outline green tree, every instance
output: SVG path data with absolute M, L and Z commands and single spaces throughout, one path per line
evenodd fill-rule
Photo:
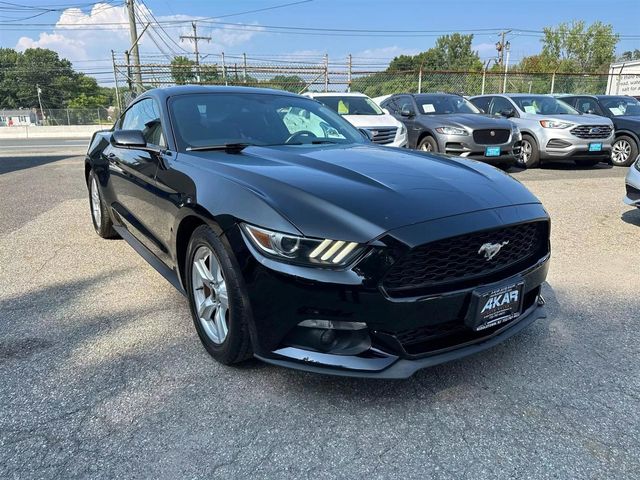
M 594 73 L 607 71 L 609 66 L 615 59 L 615 48 L 620 36 L 614 33 L 612 25 L 597 21 L 586 28 L 585 21 L 575 21 L 571 23 L 562 23 L 555 27 L 547 27 L 543 28 L 544 36 L 541 41 L 543 46 L 541 55 L 551 64 L 555 71 L 561 70 L 572 70 L 577 73 Z
M 473 34 L 465 34 L 454 33 L 454 34 L 441 36 L 437 40 L 435 46 L 414 56 L 402 55 L 393 59 L 387 71 L 392 72 L 413 70 L 417 70 L 422 66 L 425 71 L 451 70 L 462 71 L 478 71 L 482 69 L 482 63 L 477 52 L 472 49 Z
M 640 49 L 635 49 L 632 51 L 626 51 L 622 53 L 622 54 L 618 59 L 619 61 L 623 61 L 624 62 L 629 61 L 640 60 Z
M 172 59 L 170 69 L 171 75 L 174 83 L 178 85 L 182 85 L 195 82 L 196 78 L 195 62 L 184 56 L 177 56 Z
M 296 93 L 302 90 L 306 86 L 306 82 L 302 78 L 297 75 L 278 75 L 265 82 L 265 86 L 269 87 L 288 91 Z
M 200 66 L 200 79 L 201 83 L 208 84 L 219 84 L 221 80 L 218 70 L 217 65 L 212 65 L 206 64 Z

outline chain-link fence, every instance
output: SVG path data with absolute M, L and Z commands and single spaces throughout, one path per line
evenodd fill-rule
M 457 71 L 430 71 L 423 69 L 412 71 L 388 71 L 385 64 L 374 64 L 363 59 L 355 61 L 351 56 L 342 61 L 330 60 L 327 55 L 317 61 L 302 62 L 297 60 L 268 61 L 250 58 L 245 55 L 227 56 L 221 54 L 207 56 L 206 60 L 198 64 L 193 60 L 169 63 L 144 63 L 139 66 L 116 60 L 113 65 L 121 106 L 126 106 L 134 95 L 133 91 L 165 86 L 187 84 L 256 86 L 281 89 L 298 93 L 306 91 L 358 91 L 373 97 L 402 92 L 453 92 L 465 95 L 476 95 L 486 93 L 559 93 L 586 94 L 623 93 L 614 91 L 607 92 L 607 86 L 611 79 L 619 83 L 622 77 L 639 77 L 631 74 L 579 74 L 484 71 L 463 72 Z M 135 80 L 138 66 L 143 83 L 137 88 Z
M 117 107 L 100 107 L 94 108 L 76 109 L 72 108 L 66 109 L 44 109 L 44 115 L 39 120 L 41 124 L 49 126 L 62 125 L 111 125 L 119 115 Z

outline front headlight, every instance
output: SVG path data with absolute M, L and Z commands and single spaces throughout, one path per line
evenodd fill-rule
M 455 127 L 448 127 L 444 126 L 446 127 L 439 127 L 435 129 L 438 133 L 448 135 L 468 135 L 467 131 L 461 128 Z
M 401 124 L 400 128 L 399 129 L 399 134 L 400 136 L 404 136 L 407 132 L 407 130 L 404 124 Z
M 540 122 L 541 126 L 545 128 L 558 129 L 564 129 L 569 127 L 573 124 L 567 122 L 563 122 L 554 120 L 541 120 Z
M 363 246 L 357 243 L 337 240 L 323 239 L 314 239 L 291 235 L 273 231 L 243 223 L 241 227 L 251 242 L 259 251 L 267 256 L 284 261 L 314 266 L 330 266 L 337 267 L 346 265 L 362 252 Z

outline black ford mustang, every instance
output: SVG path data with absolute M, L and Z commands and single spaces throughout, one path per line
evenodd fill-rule
M 279 91 L 226 87 L 179 87 L 149 91 L 134 101 L 111 130 L 94 134 L 86 159 L 85 171 L 94 226 L 100 237 L 123 237 L 153 266 L 188 297 L 195 327 L 208 353 L 226 365 L 255 356 L 270 363 L 332 374 L 394 378 L 408 377 L 419 369 L 483 350 L 517 333 L 539 317 L 540 287 L 546 277 L 550 252 L 548 215 L 538 200 L 522 185 L 497 169 L 477 162 L 374 145 L 365 136 L 331 110 L 314 100 Z

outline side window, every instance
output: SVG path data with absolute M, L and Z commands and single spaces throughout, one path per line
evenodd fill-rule
M 305 131 L 313 133 L 317 138 L 327 138 L 346 139 L 343 135 L 316 114 L 304 109 L 296 107 L 290 107 L 292 108 L 280 109 L 278 113 L 287 129 L 291 135 Z
M 481 109 L 486 113 L 490 112 L 489 111 L 489 106 L 493 97 L 479 97 L 481 98 L 476 98 L 471 100 L 472 103 L 477 107 Z
M 154 100 L 150 99 L 145 99 L 136 103 L 127 110 L 120 122 L 119 128 L 125 130 L 139 130 L 143 132 L 143 135 L 149 144 L 161 146 L 166 146 L 161 123 L 159 110 Z
M 501 115 L 501 113 L 505 111 L 514 110 L 513 105 L 506 99 L 502 97 L 493 97 L 491 104 L 488 111 L 491 115 Z
M 415 113 L 415 109 L 413 100 L 408 96 L 401 96 L 396 99 L 396 105 L 398 106 L 397 111 L 399 112 L 404 110 L 408 110 Z
M 395 113 L 396 109 L 396 108 L 393 97 L 392 99 L 388 99 L 381 103 L 380 107 L 387 110 L 391 113 Z
M 595 99 L 587 97 L 578 97 L 572 104 L 577 110 L 583 113 L 592 113 L 601 114 L 600 109 Z

